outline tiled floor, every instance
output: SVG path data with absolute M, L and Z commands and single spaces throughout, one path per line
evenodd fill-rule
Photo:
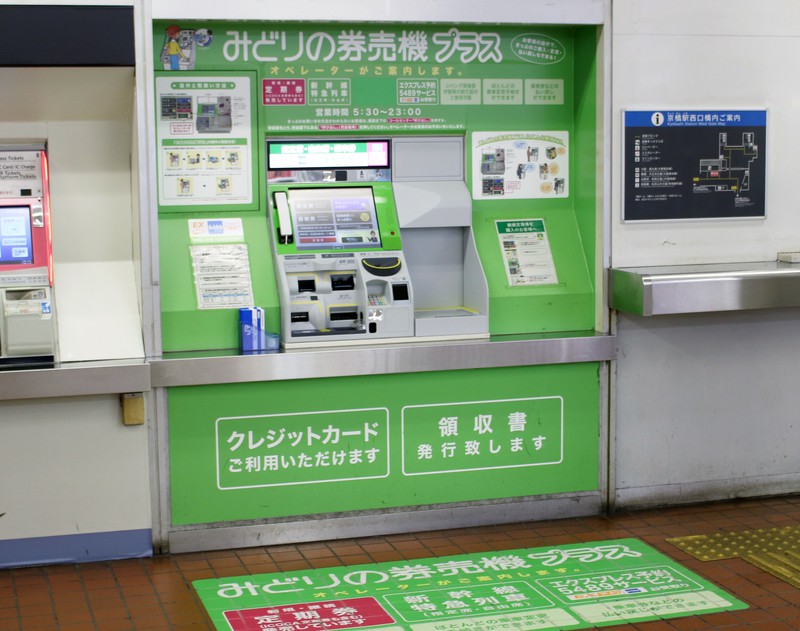
M 699 562 L 664 540 L 669 537 L 776 527 L 800 524 L 800 496 L 738 501 L 592 517 L 475 528 L 167 556 L 149 559 L 17 569 L 0 571 L 0 631 L 37 629 L 68 631 L 164 629 L 212 629 L 190 583 L 197 579 L 398 560 L 629 537 L 638 537 L 751 606 L 745 610 L 602 628 L 612 631 L 623 629 L 700 631 L 709 629 L 776 631 L 800 630 L 800 590 L 739 559 Z

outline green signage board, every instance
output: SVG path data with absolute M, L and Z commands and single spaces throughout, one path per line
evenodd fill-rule
M 217 630 L 232 631 L 297 631 L 358 628 L 378 628 L 388 631 L 428 631 L 514 629 L 522 631 L 582 629 L 743 609 L 747 606 L 637 539 L 615 540 L 384 563 L 194 581 L 194 586 Z
M 259 71 L 258 100 L 263 130 L 271 134 L 348 133 L 399 131 L 463 131 L 488 118 L 505 130 L 510 122 L 528 125 L 525 105 L 535 108 L 543 121 L 571 124 L 571 112 L 561 106 L 572 101 L 574 32 L 573 28 L 488 25 L 364 24 L 229 22 L 179 22 L 155 21 L 153 57 L 157 68 L 170 72 L 179 71 L 199 73 L 251 69 Z
M 272 518 L 598 490 L 599 444 L 597 363 L 533 366 L 445 372 L 412 373 L 172 388 L 168 390 L 172 521 L 173 525 Z

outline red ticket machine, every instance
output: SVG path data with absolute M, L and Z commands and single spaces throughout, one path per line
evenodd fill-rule
M 55 318 L 53 303 L 52 235 L 50 220 L 50 202 L 46 143 L 33 143 L 0 145 L 0 368 L 13 368 L 48 365 L 55 361 L 56 349 Z

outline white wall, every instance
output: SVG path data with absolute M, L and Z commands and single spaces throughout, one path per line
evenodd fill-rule
M 800 250 L 800 206 L 794 166 L 800 139 L 800 84 L 795 63 L 800 57 L 800 4 L 792 0 L 749 1 L 685 0 L 657 3 L 647 0 L 613 0 L 612 169 L 611 266 L 616 267 L 775 260 L 779 251 Z M 795 491 L 800 490 L 799 425 L 796 420 L 800 397 L 796 367 L 800 349 L 800 310 L 791 309 L 647 318 L 620 315 L 617 321 L 618 353 L 614 394 L 612 477 L 618 506 L 632 507 Z M 762 220 L 622 224 L 620 191 L 622 183 L 621 142 L 623 109 L 767 108 L 767 218 Z
M 3 480 L 0 489 L 0 536 L 2 540 L 151 528 L 147 473 L 147 434 L 143 426 L 123 426 L 119 398 L 113 395 L 2 402 L 0 406 L 0 472 Z
M 612 210 L 614 225 L 612 240 L 612 266 L 619 267 L 697 263 L 769 261 L 777 259 L 777 251 L 800 251 L 800 200 L 790 165 L 795 164 L 800 132 L 796 111 L 800 101 L 800 83 L 797 79 L 796 62 L 800 55 L 800 3 L 793 0 L 729 0 L 674 0 L 658 3 L 646 0 L 613 0 L 613 58 L 612 119 L 617 128 L 613 136 Z M 767 109 L 767 216 L 766 220 L 682 222 L 644 225 L 618 223 L 621 215 L 621 116 L 624 109 L 663 109 Z
M 0 68 L 0 142 L 35 138 L 47 140 L 50 163 L 56 319 L 58 327 L 58 358 L 63 361 L 79 361 L 138 358 L 144 357 L 138 287 L 133 266 L 138 254 L 134 253 L 131 165 L 132 139 L 133 68 Z
M 47 140 L 50 162 L 56 317 L 58 324 L 59 358 L 63 362 L 144 358 L 135 264 L 132 180 L 131 176 L 133 68 L 0 68 L 0 142 L 39 139 Z M 118 395 L 48 399 L 45 391 L 41 400 L 0 400 L 0 540 L 145 529 L 151 528 L 147 427 L 123 425 Z

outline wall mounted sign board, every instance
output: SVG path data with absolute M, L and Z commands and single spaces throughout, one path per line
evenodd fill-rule
M 765 218 L 767 114 L 765 110 L 682 110 L 664 109 L 651 111 L 624 111 L 624 186 L 623 221 Z

